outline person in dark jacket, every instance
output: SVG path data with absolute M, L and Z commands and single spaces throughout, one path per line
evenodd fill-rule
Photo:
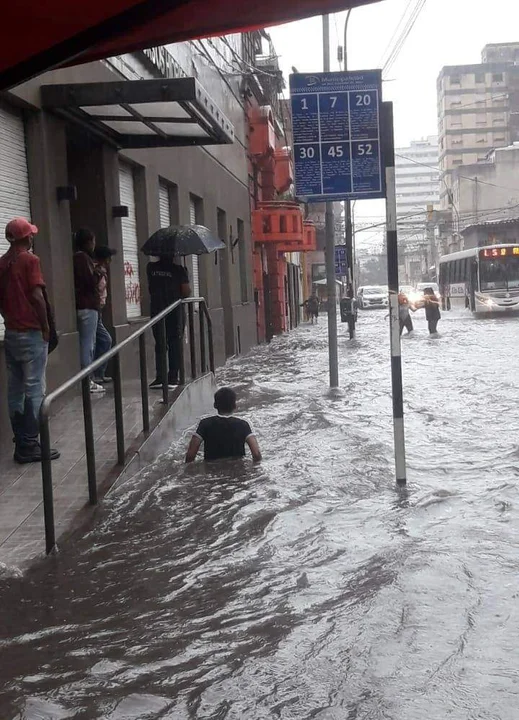
M 150 261 L 147 266 L 147 277 L 150 296 L 150 313 L 153 318 L 176 301 L 188 297 L 191 293 L 188 272 L 182 265 L 176 264 L 172 257 L 162 256 L 157 262 Z M 181 354 L 183 350 L 182 344 L 185 322 L 184 307 L 179 307 L 166 317 L 166 340 L 168 360 L 168 376 L 166 380 L 170 386 L 178 385 Z M 161 389 L 163 384 L 161 359 L 162 347 L 161 336 L 158 325 L 154 325 L 153 330 L 155 342 L 156 376 L 154 380 L 150 385 L 150 389 Z
M 98 286 L 98 279 L 93 255 L 96 243 L 95 235 L 90 229 L 82 228 L 75 233 L 75 239 L 77 250 L 73 259 L 77 320 L 80 346 L 80 360 L 81 368 L 85 368 L 93 362 L 95 349 L 95 344 L 100 306 L 100 300 Z M 92 393 L 103 392 L 105 388 L 91 380 L 90 389 Z
M 426 319 L 428 323 L 429 332 L 431 336 L 437 334 L 437 324 L 441 317 L 439 306 L 439 302 L 432 287 L 428 287 L 424 289 L 424 299 L 423 303 L 425 310 Z
M 113 257 L 117 251 L 106 246 L 97 246 L 94 251 L 95 269 L 97 277 L 97 287 L 99 298 L 100 307 L 95 341 L 94 360 L 96 360 L 111 349 L 113 342 L 112 338 L 105 326 L 103 320 L 103 312 L 106 306 L 108 298 L 108 274 L 110 265 Z M 111 382 L 111 378 L 105 375 L 107 364 L 105 364 L 94 373 L 94 380 L 97 384 L 102 385 Z

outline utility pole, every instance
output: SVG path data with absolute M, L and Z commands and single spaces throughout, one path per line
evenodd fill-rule
M 336 299 L 335 256 L 335 236 L 333 203 L 325 202 L 325 236 L 326 240 L 325 253 L 327 284 L 328 310 L 328 332 L 329 354 L 329 369 L 330 387 L 335 388 L 339 386 L 338 367 L 337 318 Z M 329 15 L 323 15 L 323 72 L 330 72 L 330 28 Z
M 353 230 L 352 209 L 351 200 L 346 200 L 344 204 L 345 220 L 345 233 L 346 255 L 349 285 L 355 289 L 354 276 L 354 264 L 353 241 Z M 344 71 L 348 70 L 347 32 L 351 11 L 351 7 L 347 13 L 344 28 L 344 47 L 343 51 L 344 65 Z

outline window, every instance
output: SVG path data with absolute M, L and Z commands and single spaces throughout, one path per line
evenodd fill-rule
M 477 120 L 476 122 L 476 126 L 482 127 L 486 127 L 487 123 L 486 120 Z
M 505 142 L 505 137 L 503 136 L 495 136 L 494 139 L 494 143 L 503 142 Z
M 237 234 L 239 258 L 240 283 L 241 291 L 241 303 L 247 303 L 249 299 L 248 277 L 247 258 L 247 249 L 245 243 L 244 223 L 241 219 L 237 219 Z
M 478 136 L 476 142 L 478 144 L 486 144 L 487 140 L 487 136 L 485 135 L 480 135 L 482 136 Z
M 453 165 L 461 165 L 463 164 L 463 160 L 461 159 L 454 159 L 453 161 Z
M 461 76 L 457 75 L 454 75 L 450 77 L 450 85 L 461 85 Z
M 460 138 L 454 138 L 452 142 L 452 145 L 463 145 L 463 140 L 460 136 Z
M 503 82 L 503 73 L 493 73 L 492 76 L 492 82 Z
M 450 104 L 450 108 L 456 108 L 460 106 L 461 106 L 461 100 L 452 100 Z
M 479 84 L 481 83 L 485 83 L 485 73 L 476 73 L 475 76 L 475 82 Z

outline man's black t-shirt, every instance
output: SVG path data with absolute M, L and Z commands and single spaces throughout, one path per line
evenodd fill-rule
M 181 286 L 189 283 L 188 271 L 183 266 L 175 264 L 170 260 L 161 259 L 156 262 L 149 262 L 147 266 L 147 275 L 150 298 L 150 306 L 151 316 L 155 316 L 177 300 L 181 299 Z
M 201 420 L 195 433 L 204 443 L 204 460 L 212 460 L 235 457 L 243 457 L 245 453 L 245 440 L 253 434 L 250 424 L 245 420 L 232 416 L 215 415 Z

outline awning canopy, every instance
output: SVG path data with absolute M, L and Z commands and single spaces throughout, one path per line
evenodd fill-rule
M 165 79 L 61 85 L 45 85 L 41 87 L 42 107 L 52 110 L 71 120 L 87 125 L 89 129 L 110 140 L 120 148 L 138 148 L 232 143 L 234 138 L 234 127 L 194 78 Z
M 334 12 L 365 4 L 374 0 L 264 0 L 244 0 L 238 4 L 233 0 L 78 0 L 6 0 L 2 5 L 2 21 L 0 29 L 0 90 L 6 90 L 47 70 L 67 64 L 80 63 L 189 39 L 250 30 L 320 14 Z

